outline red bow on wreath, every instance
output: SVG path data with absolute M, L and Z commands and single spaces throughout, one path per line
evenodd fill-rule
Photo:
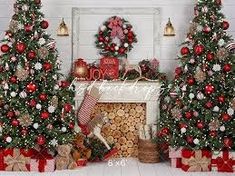
M 111 32 L 111 37 L 113 38 L 118 37 L 119 39 L 123 39 L 125 38 L 122 28 L 123 23 L 122 22 L 121 18 L 117 17 L 114 17 L 109 20 L 109 24 L 108 27 L 113 30 Z

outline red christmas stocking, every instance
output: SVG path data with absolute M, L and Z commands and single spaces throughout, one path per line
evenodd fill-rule
M 79 125 L 82 127 L 86 126 L 91 119 L 91 115 L 92 111 L 95 106 L 101 95 L 96 87 L 92 87 L 90 91 L 87 91 L 84 97 L 83 103 L 82 101 L 79 111 L 78 112 L 77 118 L 78 116 Z

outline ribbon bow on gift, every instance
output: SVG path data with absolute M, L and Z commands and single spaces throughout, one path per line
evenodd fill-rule
M 202 171 L 209 171 L 208 165 L 210 164 L 210 159 L 205 156 L 202 156 L 202 152 L 201 150 L 197 150 L 196 152 L 195 150 L 195 157 L 193 157 L 193 156 L 188 159 L 184 158 L 182 160 L 183 163 L 187 165 L 189 165 L 189 169 L 188 170 L 189 172 Z
M 26 164 L 29 164 L 30 160 L 30 158 L 28 157 L 23 156 L 20 152 L 20 149 L 14 149 L 13 154 L 13 156 L 9 155 L 5 158 L 5 162 L 7 165 L 8 166 L 4 169 L 7 171 L 28 171 L 27 166 L 26 168 Z
M 111 32 L 111 37 L 113 38 L 118 37 L 119 39 L 123 39 L 125 38 L 122 28 L 123 22 L 122 22 L 120 17 L 113 17 L 109 20 L 109 24 L 108 27 L 113 30 Z
M 39 172 L 43 172 L 45 171 L 45 167 L 47 164 L 47 160 L 49 159 L 53 159 L 53 156 L 52 155 L 48 153 L 47 149 L 40 149 L 42 150 L 37 151 L 39 150 L 34 150 L 33 153 L 34 154 L 32 158 L 33 159 L 37 159 L 35 160 L 39 162 L 38 166 Z

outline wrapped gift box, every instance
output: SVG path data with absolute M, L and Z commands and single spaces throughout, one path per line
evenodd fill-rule
M 182 164 L 182 158 L 181 160 L 182 155 L 181 157 L 182 151 L 182 147 L 178 148 L 169 147 L 169 157 L 171 161 L 171 167 L 177 168 L 181 168 Z
M 211 171 L 211 159 L 212 155 L 210 151 L 208 150 L 194 150 L 182 149 L 182 170 L 189 172 L 206 172 Z
M 214 151 L 212 155 L 212 171 L 225 172 L 235 172 L 235 152 L 227 151 L 229 150 L 225 150 L 223 151 Z
M 50 154 L 48 152 L 46 149 L 42 149 L 40 150 L 34 150 L 33 152 L 33 156 L 31 157 L 30 168 L 31 171 L 44 172 L 53 172 L 55 169 L 55 161 L 54 157 Z
M 87 159 L 80 159 L 76 161 L 78 167 L 83 167 L 87 165 Z
M 104 79 L 110 80 L 117 79 L 118 79 L 119 75 L 119 60 L 117 58 L 109 57 L 105 57 L 100 59 L 100 67 L 102 71 L 103 69 L 104 75 Z
M 0 170 L 11 171 L 30 171 L 30 158 L 32 155 L 32 150 L 30 149 L 20 149 L 15 148 L 11 149 L 0 149 Z

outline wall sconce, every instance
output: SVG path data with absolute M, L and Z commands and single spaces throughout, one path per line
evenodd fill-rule
M 57 31 L 57 36 L 69 36 L 69 33 L 68 28 L 64 21 L 64 18 L 62 18 L 62 20 Z
M 175 31 L 173 26 L 170 20 L 170 19 L 169 17 L 168 22 L 166 25 L 164 32 L 164 36 L 175 36 Z

